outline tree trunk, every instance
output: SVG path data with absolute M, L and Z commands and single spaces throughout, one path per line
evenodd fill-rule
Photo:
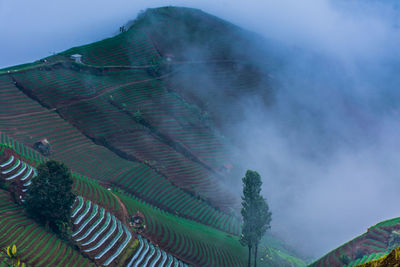
M 252 257 L 251 251 L 251 247 L 249 244 L 248 249 L 249 249 L 248 256 L 248 267 L 251 267 L 251 255 Z
M 254 267 L 256 267 L 257 263 L 257 257 L 258 245 L 256 242 L 255 246 L 254 259 Z

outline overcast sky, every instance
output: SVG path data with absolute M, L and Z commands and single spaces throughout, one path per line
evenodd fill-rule
M 137 0 L 133 1 L 123 0 L 108 1 L 102 0 L 91 0 L 81 1 L 76 0 L 62 1 L 40 0 L 0 0 L 0 68 L 28 62 L 48 56 L 54 52 L 60 52 L 69 48 L 99 40 L 113 35 L 118 32 L 119 27 L 128 21 L 134 19 L 139 11 L 151 7 L 156 7 L 168 5 L 175 5 L 201 8 L 212 13 L 225 9 L 232 2 L 223 0 L 219 1 L 199 0 L 183 1 Z M 239 13 L 231 15 L 237 16 Z
M 187 1 L 121 0 L 79 0 L 60 1 L 40 0 L 0 0 L 0 68 L 33 61 L 70 48 L 109 37 L 117 33 L 120 26 L 136 17 L 137 13 L 145 8 L 169 5 L 196 7 L 259 33 L 283 46 L 300 48 L 300 51 L 314 53 L 333 60 L 337 70 L 316 64 L 305 55 L 291 55 L 286 60 L 291 64 L 276 77 L 284 86 L 277 97 L 278 102 L 272 111 L 258 112 L 263 116 L 255 117 L 251 112 L 247 121 L 236 130 L 250 141 L 243 144 L 254 156 L 249 158 L 248 166 L 257 169 L 267 178 L 264 182 L 274 215 L 272 229 L 282 234 L 305 253 L 317 257 L 365 231 L 370 226 L 382 220 L 400 215 L 398 207 L 399 199 L 400 178 L 398 174 L 400 139 L 398 134 L 400 130 L 399 117 L 398 71 L 400 65 L 399 18 L 394 1 L 360 0 L 198 0 Z M 250 128 L 258 130 L 249 132 Z M 327 147 L 330 151 L 323 153 Z

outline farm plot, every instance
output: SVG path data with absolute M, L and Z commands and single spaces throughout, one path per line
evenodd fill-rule
M 181 266 L 185 267 L 189 266 L 178 259 L 162 250 L 158 246 L 154 246 L 151 242 L 144 238 L 138 235 L 139 245 L 138 249 L 130 259 L 126 267 L 141 266 L 152 266 L 150 267 L 159 266 Z
M 245 249 L 239 243 L 237 237 L 225 233 L 195 222 L 180 218 L 131 197 L 119 195 L 120 199 L 124 202 L 128 210 L 131 215 L 138 211 L 144 213 L 147 228 L 146 231 L 146 236 L 151 240 L 153 244 L 158 246 L 167 252 L 181 259 L 190 264 L 202 266 L 241 266 L 245 264 Z
M 118 257 L 123 254 L 123 252 L 132 238 L 130 231 L 124 224 L 111 213 L 107 212 L 105 209 L 82 197 L 78 196 L 73 209 L 72 214 L 73 230 L 72 237 L 78 244 L 83 252 L 93 259 L 99 264 L 106 266 L 117 262 Z
M 360 236 L 348 242 L 324 256 L 310 265 L 311 266 L 317 266 L 338 265 L 342 265 L 341 258 L 343 255 L 347 255 L 352 261 L 348 266 L 353 266 L 367 262 L 379 254 L 388 253 L 388 241 L 393 230 L 399 231 L 400 227 L 400 217 L 379 223 L 369 228 L 367 232 Z M 364 255 L 356 259 L 361 250 Z
M 0 246 L 4 248 L 11 244 L 16 244 L 20 255 L 21 261 L 25 262 L 29 265 L 36 266 L 95 266 L 91 261 L 83 256 L 69 245 L 57 238 L 55 234 L 48 233 L 44 228 L 39 226 L 32 220 L 24 215 L 22 208 L 12 202 L 8 192 L 0 190 Z
M 151 64 L 151 60 L 160 56 L 145 33 L 138 29 L 133 28 L 114 37 L 83 46 L 72 48 L 60 54 L 70 57 L 68 56 L 75 54 L 82 54 L 82 62 L 86 64 L 100 66 L 125 66 L 144 65 Z
M 135 192 L 136 196 L 158 204 L 157 206 L 177 215 L 197 221 L 229 233 L 239 234 L 240 230 L 240 222 L 235 218 L 216 210 L 203 201 L 188 194 L 179 188 L 174 186 L 167 180 L 142 163 L 141 165 L 121 171 L 114 174 L 115 178 L 111 182 L 130 192 Z M 93 180 L 74 172 L 74 191 L 79 195 L 85 196 L 91 200 L 106 207 L 111 211 L 118 215 L 121 211 L 117 202 L 112 194 Z M 1 132 L 1 142 L 15 148 L 19 154 L 13 154 L 15 158 L 19 158 L 32 167 L 45 160 L 36 152 L 28 149 L 9 137 L 5 134 Z M 4 165 L 9 159 L 10 155 L 10 149 L 0 146 L 1 151 L 4 155 L 1 158 Z M 9 153 L 5 153 L 6 149 Z

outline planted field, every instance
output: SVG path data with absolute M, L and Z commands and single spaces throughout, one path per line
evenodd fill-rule
M 224 149 L 222 143 L 205 124 L 204 114 L 202 114 L 200 109 L 195 106 L 188 103 L 178 95 L 164 89 L 165 86 L 163 82 L 154 81 L 122 87 L 112 94 L 113 101 L 120 105 L 124 105 L 125 109 L 132 114 L 139 111 L 143 119 L 163 134 L 169 137 L 189 150 L 199 159 L 212 167 L 221 166 L 224 159 Z
M 360 236 L 350 241 L 329 253 L 309 266 L 327 266 L 327 264 L 334 266 L 340 266 L 344 265 L 341 259 L 344 254 L 352 261 L 348 266 L 355 266 L 370 261 L 372 257 L 375 259 L 378 255 L 387 254 L 389 241 L 392 231 L 396 231 L 400 230 L 400 218 L 395 218 L 377 224 L 369 228 L 367 232 Z
M 31 146 L 40 139 L 45 138 L 50 142 L 52 149 L 52 153 L 51 157 L 64 162 L 72 169 L 86 176 L 95 177 L 100 180 L 106 180 L 119 169 L 131 166 L 135 166 L 135 163 L 122 159 L 104 147 L 95 144 L 71 125 L 64 120 L 56 113 L 44 108 L 34 101 L 19 91 L 13 84 L 11 79 L 6 76 L 0 76 L 0 107 L 6 106 L 10 103 L 20 102 L 20 105 L 16 106 L 7 113 L 7 109 L 0 108 L 0 126 L 2 132 L 11 135 L 26 146 Z M 2 139 L 6 142 L 6 138 L 3 134 Z
M 238 234 L 240 230 L 240 223 L 238 219 L 223 213 L 213 208 L 202 201 L 186 193 L 181 189 L 172 185 L 169 181 L 163 180 L 161 176 L 154 172 L 146 166 L 142 165 L 134 169 L 130 169 L 120 174 L 113 182 L 115 184 L 129 192 L 138 192 L 134 194 L 150 203 L 159 203 L 157 206 L 177 215 L 197 221 L 229 233 Z
M 118 219 L 112 214 L 108 212 L 103 208 L 80 196 L 78 196 L 73 208 L 72 213 L 73 231 L 72 236 L 83 252 L 96 261 L 96 263 L 106 266 L 118 264 L 118 257 L 123 254 L 124 249 L 126 249 L 128 244 L 132 238 L 132 234 L 125 224 Z
M 129 192 L 133 192 L 139 197 L 164 209 L 176 214 L 211 226 L 229 233 L 238 234 L 240 230 L 240 224 L 238 219 L 223 213 L 213 208 L 205 202 L 189 194 L 177 187 L 160 175 L 155 172 L 144 164 L 136 164 L 135 166 L 119 170 L 115 170 L 115 173 L 111 175 L 110 183 L 120 186 Z M 79 194 L 87 196 L 97 203 L 102 203 L 108 207 L 114 212 L 118 213 L 118 205 L 113 197 L 109 195 L 109 192 L 92 180 L 88 179 L 76 174 L 75 177 L 74 190 Z M 1 132 L 1 142 L 12 146 L 28 160 L 33 161 L 33 165 L 44 160 L 38 153 L 19 144 L 20 143 L 8 137 L 9 136 Z
M 389 252 L 384 253 L 380 252 L 382 253 L 372 253 L 368 255 L 363 256 L 363 257 L 350 262 L 349 264 L 342 266 L 345 267 L 352 267 L 366 263 L 383 257 L 387 255 L 388 253 Z
M 150 267 L 159 266 L 182 266 L 187 267 L 188 265 L 183 263 L 178 259 L 167 253 L 159 248 L 158 246 L 154 246 L 151 242 L 144 238 L 138 235 L 139 242 L 139 246 L 137 250 L 133 256 L 129 260 L 126 266 L 128 267 L 137 266 L 152 266 Z
M 118 194 L 120 198 L 126 206 L 131 216 L 137 211 L 144 213 L 146 224 L 146 237 L 150 239 L 152 243 L 160 247 L 167 252 L 178 257 L 191 264 L 202 266 L 244 266 L 246 249 L 239 244 L 237 237 L 225 233 L 195 222 L 183 219 L 163 211 L 134 198 Z
M 108 75 L 92 74 L 86 71 L 82 71 L 61 66 L 56 65 L 51 69 L 45 69 L 41 68 L 12 74 L 12 78 L 16 81 L 18 87 L 23 88 L 23 90 L 34 96 L 48 107 L 53 108 L 69 104 L 80 99 L 87 99 L 98 95 L 114 88 L 119 85 L 147 79 L 149 78 L 145 70 L 138 70 L 113 72 Z
M 13 74 L 12 77 L 23 90 L 34 96 L 50 108 L 68 106 L 60 111 L 89 136 L 99 136 L 116 133 L 116 129 L 132 130 L 132 128 L 126 128 L 129 124 L 123 113 L 114 106 L 111 107 L 109 102 L 132 114 L 139 111 L 145 120 L 159 131 L 187 149 L 202 161 L 218 169 L 224 162 L 224 150 L 220 141 L 203 122 L 203 116 L 200 110 L 194 108 L 176 95 L 165 90 L 162 82 L 155 80 L 145 70 L 123 71 L 104 74 L 91 74 L 87 72 L 81 72 L 60 66 L 55 69 L 39 69 Z M 112 112 L 118 114 L 111 120 L 104 117 L 87 121 L 84 117 L 91 118 L 101 111 L 103 115 Z M 76 101 L 94 98 L 106 92 L 108 97 L 93 101 L 80 103 Z M 74 109 L 79 115 L 86 114 L 83 118 L 77 119 L 74 115 Z M 103 128 L 98 126 L 98 121 L 102 122 Z M 78 105 L 70 107 L 75 103 Z
M 115 37 L 107 39 L 87 45 L 73 48 L 61 53 L 68 57 L 74 54 L 81 54 L 83 63 L 100 66 L 121 66 L 144 65 L 151 64 L 152 58 L 158 58 L 159 56 L 151 41 L 143 31 L 136 29 L 131 29 L 128 31 L 120 34 Z
M 39 160 L 26 156 L 22 153 L 18 153 L 7 146 L 0 144 L 0 178 L 4 180 L 5 182 L 13 184 L 13 190 L 16 190 L 19 196 L 23 197 L 37 173 L 35 166 L 36 166 L 44 160 Z M 105 188 L 99 185 L 93 180 L 73 172 L 72 176 L 74 181 L 73 190 L 77 195 L 83 195 L 87 198 L 96 203 L 98 203 L 105 207 L 109 210 L 117 214 L 121 211 L 118 203 L 114 196 Z
M 17 193 L 21 201 L 23 198 L 23 196 L 28 189 L 32 182 L 32 179 L 38 174 L 35 168 L 26 162 L 19 158 L 19 155 L 10 149 L 0 146 L 0 178 L 4 180 L 9 183 L 12 183 L 17 189 Z
M 21 207 L 12 202 L 9 195 L 6 191 L 0 190 L 0 247 L 4 248 L 11 244 L 16 244 L 19 252 L 21 260 L 29 265 L 36 266 L 95 266 L 89 259 L 85 258 L 76 250 L 66 243 L 60 240 L 53 234 L 49 233 L 43 228 L 39 226 L 32 220 L 25 216 Z

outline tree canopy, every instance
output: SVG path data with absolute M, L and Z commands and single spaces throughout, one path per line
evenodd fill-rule
M 25 203 L 27 213 L 37 221 L 48 226 L 55 232 L 65 237 L 65 235 L 68 231 L 71 220 L 71 207 L 75 199 L 75 196 L 72 192 L 73 179 L 70 171 L 64 164 L 53 160 L 50 160 L 38 166 L 37 170 L 38 174 L 32 181 L 32 184 L 27 192 Z
M 270 228 L 271 216 L 267 202 L 261 195 L 261 187 L 262 183 L 260 175 L 255 171 L 248 170 L 242 180 L 243 182 L 243 186 L 242 207 L 241 212 L 243 220 L 242 229 L 242 234 L 240 239 L 241 245 L 247 245 L 249 249 L 249 254 L 248 267 L 251 263 L 251 252 L 254 247 L 255 259 L 254 266 L 256 266 L 258 244 L 264 235 L 266 230 Z

